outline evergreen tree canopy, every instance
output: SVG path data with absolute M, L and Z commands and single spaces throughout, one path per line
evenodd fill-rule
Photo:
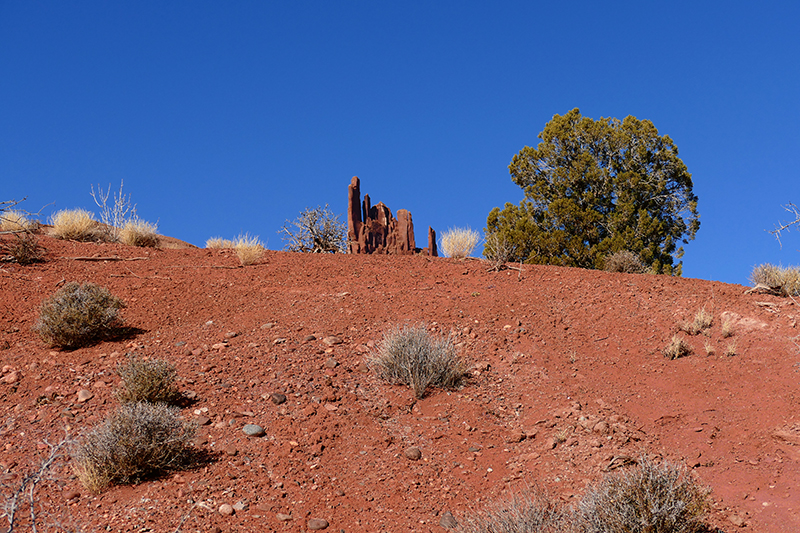
M 684 250 L 676 244 L 693 239 L 699 226 L 696 197 L 692 191 L 692 179 L 673 142 L 667 135 L 661 136 L 650 121 L 628 116 L 622 121 L 612 118 L 593 119 L 582 116 L 577 108 L 563 116 L 555 115 L 539 135 L 541 141 L 536 148 L 524 147 L 513 159 L 509 167 L 512 180 L 524 190 L 525 198 L 518 206 L 507 202 L 504 209 L 494 208 L 488 216 L 486 233 L 500 239 L 511 252 L 511 261 L 602 269 L 606 255 L 625 250 L 636 253 L 654 272 L 680 275 L 681 263 L 674 260 L 682 256 Z

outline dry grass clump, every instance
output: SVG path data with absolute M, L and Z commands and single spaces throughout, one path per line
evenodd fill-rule
M 138 357 L 133 357 L 117 367 L 117 372 L 122 380 L 121 388 L 115 391 L 115 395 L 122 404 L 137 402 L 160 403 L 170 404 L 176 402 L 180 396 L 176 383 L 177 373 L 174 365 L 166 361 L 158 359 L 145 360 Z
M 483 513 L 467 516 L 457 531 L 463 533 L 559 533 L 570 531 L 569 522 L 569 515 L 553 500 L 541 493 L 535 491 L 530 494 L 516 495 L 508 501 L 491 504 Z
M 782 296 L 796 296 L 800 295 L 800 267 L 784 267 L 768 264 L 762 264 L 754 268 L 751 274 L 750 279 L 756 287 L 764 287 L 769 289 Z
M 400 383 L 408 385 L 412 388 L 416 398 L 422 398 L 428 387 L 433 386 L 446 388 L 457 386 L 463 378 L 466 368 L 450 337 L 433 338 L 424 325 L 396 327 L 385 335 L 377 351 L 368 361 L 369 366 L 381 377 L 392 383 Z
M 622 250 L 609 255 L 604 258 L 604 270 L 609 272 L 630 273 L 646 273 L 650 270 L 643 262 L 637 254 L 627 250 Z
M 36 224 L 29 220 L 25 214 L 19 211 L 13 210 L 0 211 L 0 231 L 27 231 L 32 229 Z
M 730 357 L 736 356 L 738 353 L 736 340 L 734 339 L 728 344 L 723 352 L 725 356 Z
M 447 257 L 463 259 L 470 256 L 480 240 L 479 234 L 475 231 L 469 228 L 450 228 L 442 234 L 439 247 Z
M 6 254 L 12 257 L 14 261 L 21 265 L 28 265 L 33 263 L 42 261 L 44 257 L 44 250 L 40 245 L 36 235 L 28 231 L 17 233 L 0 240 L 0 253 Z
M 697 485 L 684 467 L 666 462 L 658 464 L 646 457 L 640 457 L 637 466 L 607 476 L 598 484 L 590 489 L 577 506 L 575 517 L 579 531 L 586 533 L 699 533 L 706 530 L 703 521 L 709 509 L 708 490 Z
M 691 335 L 696 335 L 700 333 L 704 333 L 713 325 L 713 315 L 705 310 L 705 306 L 697 312 L 692 320 L 688 321 L 681 325 L 681 330 L 682 330 Z
M 219 237 L 211 237 L 206 242 L 206 248 L 211 249 L 233 249 L 235 245 L 234 241 L 226 239 Z
M 252 237 L 246 234 L 238 236 L 233 247 L 241 264 L 246 266 L 253 264 L 258 261 L 263 254 L 265 249 L 257 236 Z
M 187 465 L 191 456 L 190 444 L 195 434 L 195 427 L 179 418 L 179 409 L 162 404 L 130 403 L 123 406 L 106 418 L 103 423 L 84 434 L 72 450 L 72 457 L 76 474 L 82 483 L 90 490 L 97 493 L 113 483 L 133 483 L 177 469 Z
M 113 295 L 105 288 L 92 283 L 79 284 L 71 281 L 42 303 L 40 314 L 36 329 L 43 340 L 50 345 L 67 348 L 76 348 L 113 335 L 124 323 L 117 313 L 126 306 L 121 299 Z
M 721 327 L 721 336 L 724 338 L 728 338 L 733 336 L 735 332 L 735 325 L 732 319 L 728 317 L 723 317 Z
M 119 229 L 117 237 L 119 242 L 130 246 L 149 247 L 156 247 L 159 243 L 158 230 L 157 225 L 142 220 L 138 220 L 128 221 Z
M 59 239 L 83 241 L 90 241 L 103 238 L 103 233 L 98 228 L 98 224 L 91 212 L 81 209 L 60 210 L 51 217 L 51 222 L 52 227 L 50 231 L 51 235 Z
M 692 353 L 692 348 L 683 338 L 678 335 L 674 335 L 670 342 L 664 350 L 665 357 L 672 360 L 691 355 Z

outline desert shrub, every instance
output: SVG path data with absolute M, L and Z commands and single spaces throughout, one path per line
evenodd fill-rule
M 103 239 L 102 231 L 99 230 L 93 214 L 88 211 L 81 209 L 72 209 L 70 210 L 61 210 L 53 214 L 50 222 L 52 227 L 50 232 L 54 237 L 67 240 L 88 241 Z
M 117 239 L 120 243 L 131 246 L 148 247 L 155 247 L 159 244 L 158 231 L 157 225 L 138 219 L 134 221 L 128 221 L 118 230 Z
M 569 515 L 560 508 L 552 499 L 538 492 L 516 496 L 507 501 L 491 504 L 482 514 L 473 514 L 466 517 L 458 529 L 459 533 L 562 533 L 569 530 Z
M 649 269 L 637 254 L 627 250 L 622 250 L 609 255 L 604 258 L 604 270 L 609 272 L 632 273 L 647 273 Z
M 369 366 L 382 378 L 392 383 L 402 383 L 410 386 L 417 398 L 422 398 L 428 387 L 433 386 L 446 388 L 457 386 L 463 378 L 465 371 L 465 366 L 450 337 L 433 337 L 422 324 L 393 329 L 385 335 L 376 352 L 369 360 Z
M 235 247 L 235 242 L 231 240 L 220 238 L 222 237 L 211 237 L 206 242 L 206 248 L 211 249 L 231 249 Z
M 44 301 L 41 307 L 39 320 L 36 326 L 38 333 L 45 342 L 53 346 L 75 348 L 113 335 L 124 323 L 118 313 L 125 305 L 121 299 L 113 295 L 105 288 L 92 283 L 79 284 L 75 282 L 70 282 Z
M 695 315 L 692 320 L 687 321 L 680 326 L 680 329 L 691 335 L 695 335 L 706 332 L 713 324 L 713 315 L 709 313 L 703 306 Z
M 754 285 L 768 288 L 773 291 L 782 296 L 796 296 L 800 295 L 800 267 L 785 267 L 768 264 L 763 264 L 755 267 L 751 273 L 750 278 Z
M 32 229 L 34 223 L 28 219 L 26 215 L 20 211 L 13 210 L 9 209 L 10 210 L 0 210 L 0 231 L 26 231 Z
M 123 403 L 143 402 L 156 403 L 173 403 L 178 400 L 180 394 L 176 384 L 177 375 L 175 366 L 166 361 L 158 359 L 145 360 L 138 357 L 133 357 L 117 367 L 117 372 L 122 381 L 121 386 L 115 393 L 118 400 Z
M 195 434 L 195 427 L 179 418 L 179 409 L 165 405 L 140 402 L 125 404 L 109 416 L 98 426 L 83 434 L 74 447 L 71 454 L 76 474 L 82 483 L 92 492 L 99 492 L 112 483 L 133 483 L 186 466 L 191 456 L 190 444 Z
M 346 225 L 339 221 L 338 217 L 326 205 L 312 209 L 306 208 L 295 221 L 286 221 L 280 232 L 283 239 L 286 243 L 284 248 L 289 251 L 312 253 L 345 253 L 347 245 L 347 232 Z
M 129 223 L 138 223 L 139 219 L 136 210 L 136 204 L 132 203 L 130 195 L 123 194 L 123 186 L 124 182 L 121 180 L 119 191 L 111 196 L 111 184 L 105 192 L 98 184 L 97 193 L 91 186 L 91 195 L 100 210 L 100 218 L 103 224 L 102 230 L 105 234 L 108 240 L 116 242 L 121 242 L 121 230 Z M 109 202 L 110 196 L 114 202 Z M 142 246 L 150 246 L 146 244 Z
M 499 233 L 495 232 L 487 234 L 484 240 L 484 247 L 483 254 L 485 259 L 490 265 L 490 270 L 501 270 L 511 259 L 514 255 L 513 250 L 507 239 Z
M 250 265 L 255 263 L 264 253 L 264 247 L 257 236 L 255 238 L 245 234 L 239 236 L 234 242 L 234 246 L 233 247 L 242 265 Z
M 664 350 L 665 357 L 672 360 L 692 354 L 691 346 L 681 337 L 678 335 L 674 335 L 670 342 Z
M 479 242 L 480 238 L 479 234 L 475 231 L 469 228 L 452 228 L 443 232 L 440 241 L 440 248 L 447 257 L 463 259 L 470 256 Z
M 637 465 L 607 476 L 596 486 L 590 487 L 586 495 L 580 500 L 575 514 L 578 530 L 584 533 L 698 533 L 705 530 L 704 519 L 709 507 L 708 490 L 697 485 L 684 467 L 666 462 L 658 464 L 643 455 Z
M 44 250 L 40 245 L 37 236 L 31 232 L 25 231 L 8 236 L 0 241 L 0 253 L 9 255 L 18 263 L 22 265 L 26 265 L 42 261 L 44 256 Z

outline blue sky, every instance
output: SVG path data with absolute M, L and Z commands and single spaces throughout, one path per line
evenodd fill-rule
M 800 4 L 793 2 L 579 2 L 377 1 L 303 2 L 0 1 L 0 200 L 28 198 L 22 207 L 48 215 L 57 209 L 81 207 L 96 211 L 89 187 L 125 184 L 143 219 L 159 223 L 160 232 L 201 246 L 212 236 L 231 238 L 243 232 L 259 235 L 269 248 L 281 249 L 280 227 L 306 207 L 327 204 L 344 216 L 349 179 L 356 174 L 373 201 L 412 212 L 418 244 L 425 245 L 428 225 L 440 232 L 456 225 L 482 230 L 492 207 L 522 200 L 522 191 L 511 182 L 507 167 L 515 153 L 531 144 L 552 116 L 578 107 L 585 116 L 647 119 L 675 142 L 693 177 L 702 223 L 696 239 L 685 246 L 684 276 L 746 284 L 752 267 L 761 262 L 800 264 L 800 231 L 785 234 L 782 249 L 767 231 L 788 217 L 781 205 L 800 201 Z

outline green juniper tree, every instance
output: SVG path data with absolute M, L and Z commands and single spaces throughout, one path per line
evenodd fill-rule
M 507 203 L 503 209 L 496 208 L 488 215 L 486 233 L 503 240 L 512 252 L 510 260 L 538 264 L 549 264 L 587 268 L 603 268 L 605 256 L 624 250 L 636 253 L 653 272 L 680 275 L 682 250 L 677 244 L 693 239 L 699 227 L 697 197 L 693 194 L 691 175 L 678 155 L 677 147 L 667 135 L 661 136 L 650 121 L 628 116 L 622 121 L 610 118 L 593 119 L 582 116 L 577 108 L 562 116 L 556 114 L 539 135 L 541 141 L 536 148 L 524 147 L 513 159 L 509 167 L 512 180 L 524 190 L 525 198 L 519 205 Z

